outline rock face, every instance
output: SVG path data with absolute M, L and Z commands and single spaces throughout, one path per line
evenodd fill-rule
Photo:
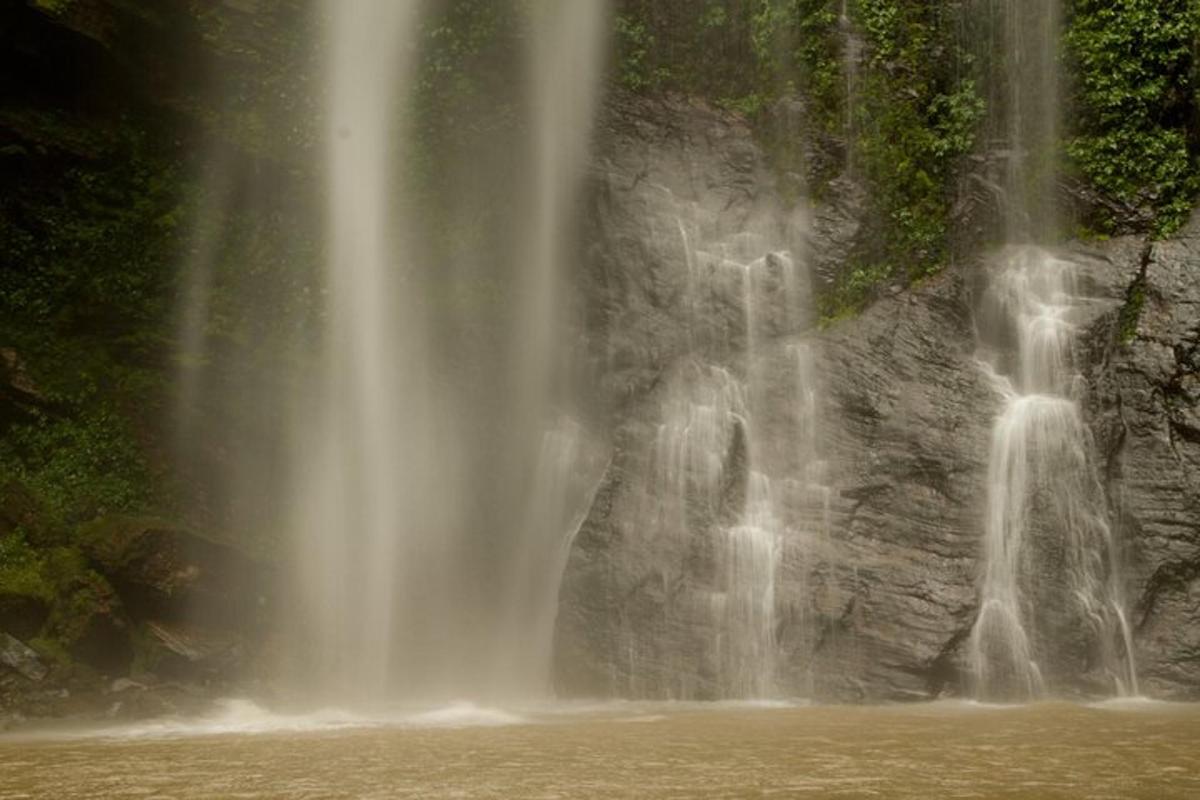
M 589 232 L 588 332 L 610 412 L 614 460 L 572 548 L 561 591 L 555 653 L 559 690 L 572 695 L 701 698 L 771 694 L 841 700 L 916 699 L 966 691 L 965 644 L 976 616 L 990 432 L 1001 401 L 977 361 L 976 313 L 987 273 L 982 262 L 961 262 L 917 287 L 882 298 L 857 317 L 817 330 L 803 313 L 808 289 L 773 294 L 766 265 L 741 285 L 706 270 L 706 256 L 747 230 L 758 237 L 764 265 L 791 257 L 812 267 L 801 281 L 823 282 L 853 228 L 850 211 L 810 215 L 781 201 L 750 134 L 737 120 L 698 106 L 618 100 L 603 128 Z M 1144 691 L 1155 696 L 1192 697 L 1200 693 L 1200 476 L 1200 244 L 1197 226 L 1146 253 L 1142 241 L 1128 237 L 1065 253 L 1081 271 L 1075 365 L 1085 379 L 1082 397 L 1120 550 Z M 755 559 L 735 544 L 747 527 L 762 523 L 778 535 L 778 552 L 769 552 L 770 586 L 757 596 L 739 584 Z M 761 654 L 770 664 L 761 682 L 739 680 L 737 652 Z M 693 436 L 708 411 L 733 421 L 709 427 L 709 444 L 697 450 Z M 771 488 L 770 520 L 756 519 L 754 493 L 763 478 Z M 798 393 L 793 362 L 801 352 L 808 361 Z M 680 460 L 672 473 L 663 443 L 673 441 Z M 795 425 L 807 413 L 814 432 L 806 439 Z M 712 468 L 707 480 L 693 462 L 698 452 Z M 783 456 L 778 449 L 796 441 L 804 453 Z M 745 629 L 764 625 L 768 633 L 746 638 Z M 807 395 L 816 401 L 807 412 L 796 410 Z M 1092 688 L 1081 670 L 1077 691 Z
M 91 562 L 117 589 L 127 607 L 136 617 L 178 621 L 202 613 L 234 627 L 251 624 L 258 612 L 244 608 L 242 604 L 247 598 L 264 605 L 269 591 L 265 568 L 238 550 L 169 524 L 154 520 L 114 517 L 88 525 L 81 533 L 83 549 Z
M 804 213 L 787 207 L 778 195 L 747 127 L 735 117 L 681 102 L 654 103 L 617 97 L 603 129 L 604 148 L 595 179 L 586 240 L 593 245 L 584 287 L 592 346 L 609 415 L 614 458 L 590 513 L 578 534 L 562 589 L 557 656 L 562 690 L 573 693 L 712 698 L 760 686 L 774 666 L 760 648 L 776 621 L 763 587 L 738 572 L 765 571 L 780 554 L 758 532 L 767 523 L 755 520 L 748 484 L 767 483 L 776 467 L 760 456 L 755 437 L 767 434 L 767 421 L 758 417 L 773 386 L 763 376 L 787 357 L 780 338 L 802 326 L 807 287 L 797 280 L 795 256 L 803 247 Z M 744 627 L 728 624 L 741 615 L 751 620 Z
M 117 517 L 96 522 L 81 531 L 82 546 L 93 566 L 113 584 L 131 620 L 139 626 L 142 661 L 159 675 L 183 678 L 229 678 L 240 667 L 246 654 L 246 641 L 260 638 L 273 589 L 272 573 L 267 567 L 238 550 L 160 521 Z
M 1091 332 L 1094 355 L 1087 377 L 1098 445 L 1107 458 L 1107 484 L 1119 533 L 1127 546 L 1126 568 L 1135 632 L 1135 649 L 1144 693 L 1154 696 L 1193 699 L 1200 696 L 1200 216 L 1172 240 L 1156 243 L 1124 271 L 1125 308 Z
M 30 680 L 39 681 L 46 676 L 47 670 L 38 658 L 36 653 L 17 639 L 5 633 L 0 633 L 0 665 L 11 668 Z

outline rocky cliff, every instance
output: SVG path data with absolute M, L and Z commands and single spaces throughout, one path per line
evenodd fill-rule
M 1099 447 L 1106 459 L 1105 477 L 1117 527 L 1128 549 L 1127 560 L 1136 650 L 1143 691 L 1152 696 L 1196 698 L 1200 693 L 1200 425 L 1200 215 L 1171 240 L 1154 243 L 1139 254 L 1127 251 L 1108 293 L 1123 300 L 1122 310 L 1099 321 L 1089 333 L 1091 360 L 1085 373 L 1089 388 L 1089 408 Z
M 977 361 L 976 314 L 987 271 L 985 261 L 969 258 L 908 289 L 894 289 L 857 316 L 819 327 L 801 313 L 774 325 L 749 324 L 744 284 L 697 275 L 691 220 L 703 209 L 708 243 L 736 230 L 774 231 L 760 250 L 794 258 L 805 281 L 822 280 L 802 265 L 829 266 L 830 252 L 843 251 L 861 222 L 843 211 L 811 210 L 784 201 L 751 134 L 738 120 L 694 104 L 616 102 L 602 133 L 591 218 L 588 286 L 593 350 L 603 364 L 616 454 L 593 508 L 575 541 L 562 588 L 557 657 L 560 690 L 571 694 L 701 698 L 730 694 L 728 641 L 749 618 L 733 619 L 726 609 L 741 590 L 722 542 L 741 526 L 752 504 L 747 450 L 770 451 L 772 442 L 795 441 L 796 375 L 783 365 L 799 351 L 812 360 L 804 379 L 815 400 L 815 433 L 800 460 L 776 461 L 777 472 L 810 475 L 806 491 L 774 491 L 773 507 L 782 544 L 769 594 L 774 692 L 838 700 L 915 699 L 965 691 L 964 644 L 975 619 L 991 426 L 1001 401 Z M 1155 697 L 1193 697 L 1200 691 L 1197 628 L 1200 601 L 1197 381 L 1200 262 L 1196 223 L 1176 238 L 1148 246 L 1134 237 L 1071 247 L 1064 254 L 1081 267 L 1075 362 L 1085 379 L 1084 402 L 1122 556 L 1144 690 Z M 673 492 L 654 477 L 681 383 L 691 386 L 693 410 L 713 407 L 684 377 L 721 370 L 758 399 L 754 419 L 717 434 L 719 488 L 700 491 L 694 467 L 682 466 L 684 490 Z M 1087 653 L 1073 653 L 1078 679 L 1063 682 L 1064 691 L 1089 691 Z M 757 306 L 773 308 L 769 286 Z M 1052 558 L 1038 568 L 1054 581 Z

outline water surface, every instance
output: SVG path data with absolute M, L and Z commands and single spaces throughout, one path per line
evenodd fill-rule
M 961 704 L 861 708 L 853 707 L 771 708 L 626 704 L 513 713 L 462 706 L 380 720 L 332 713 L 301 717 L 277 717 L 243 706 L 228 708 L 224 716 L 187 723 L 156 723 L 101 731 L 24 733 L 0 737 L 0 798 L 750 798 L 763 797 L 882 798 L 1200 798 L 1200 707 L 1139 702 L 1091 706 L 1048 704 L 1009 708 Z

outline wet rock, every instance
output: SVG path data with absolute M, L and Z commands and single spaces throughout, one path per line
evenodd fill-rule
M 108 704 L 104 709 L 103 715 L 109 718 L 127 721 L 149 719 L 168 716 L 196 716 L 211 710 L 212 702 L 211 694 L 198 686 L 170 682 L 149 686 L 129 687 L 114 697 L 107 695 Z
M 981 262 L 963 260 L 920 285 L 882 295 L 860 315 L 815 332 L 780 328 L 756 343 L 769 408 L 758 419 L 766 441 L 788 440 L 778 421 L 795 398 L 779 365 L 798 344 L 812 352 L 828 513 L 827 539 L 816 548 L 785 537 L 774 590 L 777 692 L 845 700 L 925 698 L 967 692 L 964 647 L 975 619 L 992 423 L 1002 401 L 978 365 L 977 309 L 987 277 Z M 780 211 L 771 184 L 731 141 L 750 134 L 736 122 L 692 104 L 619 106 L 604 130 L 592 214 L 589 335 L 613 406 L 614 462 L 572 549 L 561 590 L 556 645 L 558 685 L 567 694 L 703 698 L 722 694 L 713 646 L 725 633 L 705 609 L 717 597 L 713 537 L 727 511 L 689 504 L 689 537 L 650 537 L 633 509 L 646 499 L 645 464 L 661 431 L 663 401 L 693 355 L 737 372 L 747 328 L 733 290 L 714 284 L 704 310 L 706 334 L 697 341 L 685 297 L 696 266 L 685 257 L 677 220 L 710 202 L 710 229 L 727 233 L 755 223 L 752 208 Z M 1075 354 L 1085 419 L 1091 429 L 1121 553 L 1143 690 L 1154 696 L 1196 697 L 1200 686 L 1200 498 L 1200 219 L 1180 235 L 1147 251 L 1138 236 L 1071 246 L 1068 257 L 1080 266 Z M 804 228 L 815 282 L 829 282 L 853 246 L 859 205 L 820 206 Z M 1090 670 L 1085 645 L 1068 644 L 1061 691 L 1111 691 Z M 792 531 L 814 531 L 819 517 L 800 500 L 780 503 Z M 991 200 L 984 186 L 970 217 L 983 219 Z M 719 468 L 732 476 L 745 473 L 728 452 Z M 745 495 L 722 493 L 724 506 L 739 506 Z
M 774 179 L 745 122 L 737 116 L 678 98 L 656 101 L 616 93 L 600 123 L 599 152 L 591 172 L 585 240 L 590 243 L 582 289 L 587 301 L 588 332 L 604 394 L 616 404 L 636 403 L 650 391 L 666 369 L 689 353 L 698 342 L 718 357 L 743 348 L 746 333 L 743 257 L 740 245 L 752 245 L 759 257 L 768 251 L 801 252 L 804 244 L 797 221 L 802 211 L 788 208 L 774 188 Z
M 143 690 L 146 688 L 144 684 L 128 678 L 120 678 L 113 681 L 109 687 L 109 691 L 115 694 L 133 690 Z
M 859 238 L 864 229 L 863 220 L 867 206 L 867 198 L 864 190 L 857 182 L 842 175 L 830 183 L 828 201 L 817 206 L 814 210 L 808 238 L 813 280 L 820 292 L 828 292 L 845 280 L 847 271 L 853 268 L 852 256 L 861 245 Z
M 234 547 L 212 541 L 198 534 L 156 520 L 113 517 L 88 525 L 80 534 L 81 547 L 97 570 L 113 584 L 130 614 L 140 620 L 197 621 L 237 630 L 245 630 L 257 623 L 259 610 L 269 590 L 269 574 L 263 566 Z
M 132 660 L 133 652 L 130 637 L 130 626 L 120 599 L 109 583 L 101 576 L 89 570 L 81 570 L 64 580 L 52 607 L 46 627 L 48 638 L 60 645 L 72 659 L 106 674 L 120 674 L 127 670 Z
M 189 680 L 194 679 L 220 680 L 232 677 L 243 661 L 245 647 L 240 635 L 226 630 L 205 629 L 194 625 L 150 621 L 145 624 L 140 647 L 143 664 L 164 678 Z
M 47 668 L 43 665 L 34 651 L 17 639 L 6 633 L 0 633 L 0 664 L 9 667 L 30 680 L 39 681 L 47 675 Z
M 1200 696 L 1200 651 L 1195 633 L 1200 613 L 1200 445 L 1200 260 L 1200 216 L 1196 218 L 1173 239 L 1156 243 L 1139 259 L 1130 259 L 1119 284 L 1111 289 L 1123 299 L 1124 307 L 1090 329 L 1088 337 L 1093 355 L 1088 373 L 1088 406 L 1098 446 L 1106 460 L 1106 479 L 1117 535 L 1125 546 L 1125 571 L 1135 633 L 1135 650 L 1145 692 L 1154 696 L 1193 698 Z
M 658 536 L 644 527 L 641 510 L 666 498 L 650 496 L 655 442 L 665 418 L 698 397 L 722 396 L 736 407 L 742 355 L 752 334 L 780 341 L 807 322 L 793 315 L 810 288 L 796 279 L 795 258 L 804 249 L 803 210 L 788 203 L 777 189 L 762 152 L 740 117 L 680 99 L 650 100 L 617 95 L 604 118 L 588 213 L 587 332 L 612 427 L 614 458 L 576 541 L 562 588 L 556 657 L 561 690 L 573 694 L 719 698 L 731 676 L 723 675 L 713 599 L 720 581 L 719 527 L 731 524 L 746 503 L 747 463 L 744 425 L 733 422 L 736 412 L 717 424 L 723 443 L 710 456 L 721 461 L 722 480 L 706 487 L 707 501 L 683 500 L 693 538 Z M 771 350 L 770 359 L 785 355 L 783 347 Z
M 838 590 L 818 603 L 821 637 L 813 666 L 817 695 L 848 699 L 935 697 L 945 687 L 944 665 L 974 619 L 976 561 L 980 551 L 983 486 L 992 416 L 999 403 L 974 360 L 968 280 L 953 270 L 914 290 L 880 300 L 856 318 L 838 324 L 815 338 L 823 376 L 822 449 L 832 472 L 832 547 L 828 570 Z

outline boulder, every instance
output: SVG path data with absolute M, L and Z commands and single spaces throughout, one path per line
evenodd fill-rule
M 37 656 L 36 652 L 17 639 L 6 633 L 0 632 L 0 664 L 14 670 L 30 680 L 39 681 L 45 677 L 48 671 Z
M 176 622 L 197 622 L 224 629 L 245 630 L 257 624 L 259 610 L 265 607 L 271 588 L 270 573 L 264 566 L 234 547 L 213 541 L 198 534 L 158 520 L 117 517 L 110 517 L 88 525 L 80 532 L 80 545 L 94 567 L 113 584 L 130 614 L 137 619 Z
M 100 575 L 84 568 L 63 580 L 52 607 L 46 630 L 47 637 L 61 646 L 71 658 L 104 674 L 121 674 L 128 670 L 133 657 L 129 622 L 120 598 L 109 583 Z

